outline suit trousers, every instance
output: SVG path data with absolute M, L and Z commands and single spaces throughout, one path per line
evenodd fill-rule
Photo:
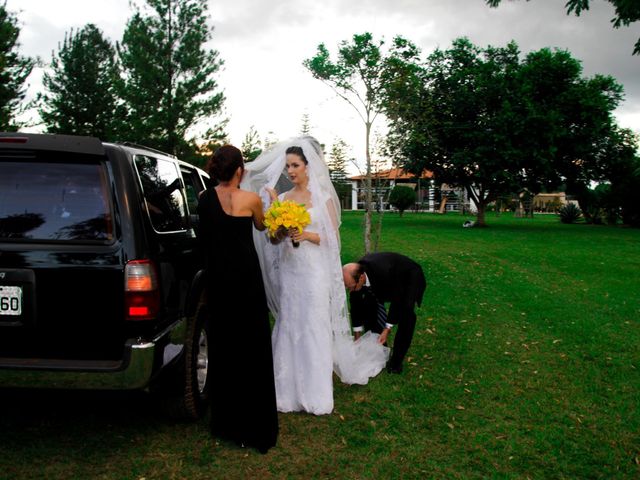
M 391 357 L 389 363 L 390 367 L 400 367 L 409 349 L 414 333 L 416 322 L 416 314 L 414 310 L 414 306 L 411 300 L 403 301 L 391 302 L 389 309 L 390 318 L 395 324 L 395 335 Z M 383 328 L 378 321 L 377 316 L 378 303 L 372 292 L 368 289 L 362 289 L 360 292 L 351 292 L 352 321 L 354 327 L 363 326 L 365 331 L 370 331 L 380 334 Z
M 416 314 L 413 308 L 399 308 L 393 304 L 390 308 L 395 310 L 394 317 L 398 322 L 395 327 L 395 334 L 391 357 L 388 364 L 392 367 L 398 367 L 402 364 L 411 344 L 414 333 L 416 322 Z M 376 319 L 376 312 L 377 304 L 375 300 L 369 298 L 367 304 L 367 311 L 368 313 L 364 319 L 364 329 L 380 334 L 383 329 Z
M 412 308 L 411 310 L 404 312 L 402 320 L 398 323 L 395 335 L 391 357 L 389 361 L 390 367 L 399 367 L 401 366 L 410 346 L 414 333 L 416 322 L 416 315 Z

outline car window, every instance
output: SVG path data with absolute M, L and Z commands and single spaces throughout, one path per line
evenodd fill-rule
M 32 160 L 7 158 L 0 161 L 0 239 L 47 241 L 91 241 L 110 242 L 113 237 L 113 224 L 109 201 L 107 177 L 105 166 L 101 162 L 89 163 L 66 163 L 58 161 L 50 163 Z
M 181 166 L 181 171 L 185 186 L 185 193 L 186 193 L 188 209 L 191 214 L 195 214 L 197 208 L 199 195 L 205 188 L 197 171 L 185 166 Z
M 176 164 L 171 161 L 143 155 L 135 155 L 135 163 L 142 186 L 148 213 L 153 227 L 157 232 L 167 232 L 185 230 L 188 224 L 185 201 L 182 191 L 182 182 Z
M 199 171 L 200 177 L 204 184 L 205 188 L 206 189 L 215 187 L 218 184 L 212 179 L 211 179 L 209 175 L 201 171 L 200 172 Z

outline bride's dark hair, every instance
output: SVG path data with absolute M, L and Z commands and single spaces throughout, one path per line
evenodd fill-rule
M 303 149 L 299 146 L 292 146 L 288 148 L 287 147 L 285 154 L 294 154 L 300 157 L 305 164 L 305 165 L 309 164 L 304 154 Z
M 224 145 L 215 151 L 208 163 L 208 172 L 215 180 L 224 182 L 228 181 L 232 178 L 238 167 L 242 167 L 244 170 L 244 163 L 241 151 L 237 148 L 231 145 Z

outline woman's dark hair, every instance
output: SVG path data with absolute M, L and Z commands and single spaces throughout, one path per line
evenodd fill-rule
M 305 165 L 309 164 L 304 154 L 303 149 L 299 146 L 290 146 L 292 147 L 288 147 L 285 153 L 288 154 L 294 154 L 300 157 L 301 159 L 304 163 Z
M 207 168 L 209 174 L 216 180 L 220 182 L 230 181 L 239 166 L 244 169 L 244 163 L 241 151 L 237 148 L 231 145 L 224 145 L 216 150 L 210 159 Z

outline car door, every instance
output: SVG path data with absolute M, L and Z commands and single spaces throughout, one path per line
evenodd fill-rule
M 185 186 L 177 160 L 158 156 L 151 154 L 139 154 L 134 156 L 134 163 L 141 183 L 146 211 L 151 229 L 151 236 L 156 247 L 156 258 L 154 258 L 158 270 L 163 308 L 163 323 L 172 323 L 183 316 L 186 296 L 190 285 L 194 250 L 197 242 L 195 232 L 190 223 Z

